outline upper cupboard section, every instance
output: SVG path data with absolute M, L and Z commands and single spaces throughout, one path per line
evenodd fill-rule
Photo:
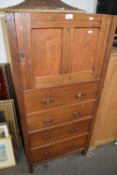
M 101 71 L 101 66 L 104 59 L 109 31 L 110 23 L 111 19 L 109 16 L 93 15 L 89 15 L 77 13 L 73 14 L 59 13 L 23 13 L 25 14 L 16 13 L 15 16 L 16 29 L 18 42 L 18 48 L 19 56 L 20 70 L 22 75 L 23 89 L 29 89 L 38 88 L 51 87 L 68 84 L 76 83 L 82 81 L 87 81 L 101 78 L 100 77 Z

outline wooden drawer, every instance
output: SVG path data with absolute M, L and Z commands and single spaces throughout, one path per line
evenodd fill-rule
M 78 150 L 82 150 L 84 149 L 87 137 L 87 135 L 85 135 L 81 137 L 75 137 L 69 140 L 61 142 L 58 143 L 58 142 L 49 146 L 46 146 L 39 149 L 33 149 L 31 152 L 32 158 L 32 162 L 35 163 L 43 161 L 54 158 L 55 157 L 71 152 L 78 151 Z
M 37 132 L 33 134 L 30 135 L 30 138 L 31 148 L 33 148 L 48 144 L 56 141 L 61 140 L 66 138 L 75 136 L 83 134 L 88 133 L 91 121 L 91 118 L 87 118 L 89 119 L 82 121 L 74 123 L 74 122 L 70 124 L 62 126 L 51 128 L 53 129 L 49 129 L 45 131 Z
M 82 103 L 65 107 L 63 108 L 58 108 L 53 110 L 43 111 L 44 112 L 31 113 L 27 114 L 27 120 L 28 130 L 30 131 L 42 129 L 51 127 L 56 125 L 63 124 L 67 122 L 75 121 L 83 118 L 87 116 L 91 116 L 93 113 L 95 104 L 95 100 L 92 101 L 87 103 Z
M 71 26 L 92 27 L 99 27 L 101 26 L 102 16 L 100 15 L 88 14 L 90 15 L 82 14 L 77 13 L 79 14 L 72 13 L 72 19 L 67 19 L 69 13 L 42 13 L 44 14 L 40 13 L 32 13 L 31 16 L 31 20 L 32 28 L 48 27 L 52 26 L 55 27 L 53 26 L 57 26 L 59 25 L 60 27 L 69 26 L 69 27 Z
M 42 110 L 44 110 L 52 108 L 59 106 L 68 105 L 78 103 L 96 98 L 97 93 L 98 83 L 96 82 L 92 82 L 94 83 L 86 83 L 74 85 L 69 86 L 65 86 L 61 87 L 44 89 L 36 90 L 38 89 L 27 91 L 25 91 L 24 95 L 26 112 L 28 113 L 37 111 Z

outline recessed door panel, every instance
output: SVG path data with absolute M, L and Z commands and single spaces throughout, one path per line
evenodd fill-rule
M 72 68 L 72 73 L 77 72 L 92 72 L 95 67 L 95 63 L 96 55 L 97 45 L 99 33 L 99 29 L 89 28 L 77 28 L 74 33 L 74 40 L 73 51 Z
M 61 56 L 61 38 L 62 34 L 61 29 L 33 29 L 32 32 L 32 55 L 33 71 L 35 78 L 39 78 L 42 76 L 50 76 L 59 74 L 60 70 Z

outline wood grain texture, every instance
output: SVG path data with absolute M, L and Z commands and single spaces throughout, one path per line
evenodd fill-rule
M 31 58 L 31 46 L 30 44 L 31 40 L 30 33 L 31 27 L 30 18 L 30 14 L 26 13 L 16 13 L 15 16 L 16 33 L 17 37 L 18 47 L 19 63 L 21 75 L 23 89 L 28 89 L 32 87 L 34 83 L 34 79 L 32 75 Z M 24 55 L 22 59 L 22 54 Z
M 99 29 L 87 28 L 78 28 L 76 29 L 75 30 L 74 39 L 73 54 L 74 52 L 72 63 L 72 73 L 75 72 L 86 71 L 86 72 L 90 71 L 92 74 L 94 70 L 94 60 L 96 59 L 95 56 L 97 47 L 97 43 L 99 36 Z M 97 66 L 96 64 L 95 66 Z
M 117 83 L 116 78 L 117 80 L 117 48 L 116 51 L 116 55 L 115 52 L 111 55 L 109 65 L 107 72 L 106 78 L 102 94 L 97 115 L 96 123 L 95 124 L 95 128 L 92 140 L 93 144 L 92 146 L 95 146 L 107 143 L 111 141 L 115 140 L 115 139 L 117 135 L 117 90 L 116 92 Z
M 117 69 L 116 68 L 116 62 L 117 58 L 116 57 L 116 53 L 117 53 L 115 48 L 114 47 L 112 51 L 112 45 L 116 29 L 117 25 L 117 16 L 113 17 L 111 30 L 109 40 L 108 38 L 109 43 L 106 55 L 106 57 L 108 57 L 105 64 L 108 64 L 108 68 L 107 71 L 105 71 L 106 77 L 106 78 L 103 88 L 101 85 L 101 89 L 103 89 L 101 99 L 98 110 L 96 120 L 92 137 L 90 145 L 90 147 L 95 147 L 98 145 L 104 144 L 112 141 L 116 139 L 117 132 L 116 123 L 116 117 L 114 117 L 116 112 L 116 108 L 115 106 L 117 102 L 116 101 L 116 90 L 115 92 L 116 87 L 116 83 L 115 79 Z M 104 78 L 102 78 L 102 81 L 104 81 Z M 111 57 L 110 55 L 111 52 Z M 109 62 L 107 61 L 110 60 Z M 105 70 L 105 66 L 104 69 Z M 99 129 L 100 127 L 100 131 Z M 101 121 L 103 122 L 100 122 Z
M 22 82 L 20 68 L 19 70 L 20 65 L 19 56 L 17 51 L 18 49 L 17 37 L 16 30 L 15 22 L 15 18 L 14 14 L 10 13 L 8 14 L 6 14 L 6 18 L 7 22 L 8 30 L 10 44 L 10 48 L 12 57 L 12 59 L 10 63 L 14 85 L 17 97 L 17 101 L 19 109 L 20 116 L 20 120 L 22 129 L 23 135 L 25 146 L 25 151 L 29 167 L 30 171 L 32 171 L 32 163 L 31 159 L 30 152 L 28 145 L 29 138 L 28 136 L 26 124 L 25 114 L 24 101 L 22 94 Z
M 74 137 L 70 139 L 65 140 L 60 142 L 54 143 L 56 144 L 51 144 L 50 146 L 46 146 L 39 149 L 32 149 L 32 159 L 34 163 L 40 162 L 43 161 L 54 158 L 55 157 L 57 157 L 61 155 L 61 154 L 65 154 L 67 153 L 76 151 L 81 150 L 83 149 L 86 141 L 87 136 L 85 133 L 84 136 L 78 137 Z M 38 156 L 39 155 L 41 156 Z
M 62 124 L 64 124 L 70 122 L 77 121 L 81 120 L 87 116 L 92 116 L 94 108 L 96 101 L 97 100 L 92 100 L 85 103 L 84 102 L 79 104 L 71 105 L 64 107 L 62 106 L 61 108 L 59 107 L 55 109 L 52 109 L 40 112 L 29 113 L 25 116 L 27 116 L 27 123 L 29 131 L 39 130 L 43 130 L 48 128 Z
M 34 112 L 42 110 L 46 110 L 52 108 L 65 105 L 76 104 L 84 101 L 84 102 L 92 99 L 96 99 L 98 87 L 98 82 L 94 82 L 92 83 L 87 83 L 75 85 L 70 86 L 66 86 L 54 88 L 43 89 L 39 90 L 25 91 L 24 95 L 25 101 L 24 100 L 25 104 L 26 113 Z
M 99 78 L 100 65 L 100 61 L 101 49 L 104 39 L 105 34 L 104 27 L 101 23 L 102 18 L 99 16 L 93 16 L 82 14 L 73 14 L 73 20 L 65 20 L 65 13 L 43 13 L 45 14 L 37 13 L 16 13 L 15 15 L 17 35 L 18 41 L 18 48 L 20 57 L 20 66 L 22 77 L 23 87 L 24 89 L 39 88 L 52 87 L 59 86 L 62 84 L 71 84 L 82 81 L 89 81 L 94 79 Z M 91 22 L 90 18 L 94 18 Z M 99 25 L 95 26 L 96 22 Z M 79 51 L 83 49 L 83 52 Z
M 107 68 L 109 52 L 106 55 L 107 48 L 111 48 L 110 39 L 107 43 L 109 37 L 111 18 L 110 16 L 83 14 L 73 13 L 73 20 L 66 20 L 65 12 L 63 13 L 17 13 L 13 16 L 13 20 L 9 21 L 11 46 L 13 54 L 13 70 L 14 78 L 19 104 L 19 108 L 21 112 L 21 118 L 25 142 L 26 156 L 28 160 L 30 171 L 35 163 L 39 163 L 56 157 L 62 155 L 80 150 L 87 151 L 89 146 L 90 139 L 95 121 L 96 111 L 100 98 L 101 91 L 103 86 L 105 73 Z M 76 128 L 77 123 L 81 123 L 81 135 L 77 136 L 71 136 L 67 134 L 65 129 L 72 125 Z M 42 135 L 48 134 L 51 131 L 57 136 L 46 144 L 42 139 Z M 12 24 L 16 28 L 15 35 L 12 31 Z M 82 121 L 90 118 L 90 122 L 85 123 Z M 13 46 L 12 44 L 12 37 L 15 38 Z M 57 129 L 61 126 L 61 132 Z M 72 118 L 78 116 L 77 120 Z
M 34 69 L 34 74 L 35 78 L 38 78 L 42 76 L 46 76 L 46 77 L 59 74 L 60 72 L 60 67 L 62 50 L 61 46 L 62 42 L 62 33 L 61 29 L 33 29 L 32 32 L 32 65 Z
M 111 16 L 105 16 L 107 15 L 103 16 L 102 29 L 103 30 L 105 31 L 104 37 L 105 39 L 103 45 L 103 49 L 100 56 L 101 56 L 100 67 L 101 65 L 100 74 L 100 83 L 97 95 L 97 103 L 95 107 L 94 114 L 94 120 L 92 120 L 92 121 L 88 137 L 86 145 L 86 149 L 83 152 L 83 154 L 87 154 L 86 153 L 89 147 L 91 138 L 93 133 L 94 126 L 96 118 L 96 114 L 97 114 L 98 107 L 100 100 L 101 94 L 103 89 L 105 78 L 106 73 L 108 64 L 110 57 L 111 50 L 112 46 L 113 38 L 114 34 L 113 36 L 113 29 L 111 27 L 112 23 L 112 19 Z M 110 32 L 110 36 L 109 34 Z
M 87 117 L 87 119 L 77 122 L 71 122 L 70 124 L 66 124 L 61 126 L 48 129 L 44 131 L 36 131 L 36 130 L 31 133 L 30 134 L 30 143 L 31 143 L 30 147 L 33 148 L 42 146 L 47 144 L 52 143 L 56 141 L 62 140 L 68 138 L 75 136 L 82 135 L 80 134 L 88 133 L 88 131 L 90 127 L 91 118 L 89 117 Z

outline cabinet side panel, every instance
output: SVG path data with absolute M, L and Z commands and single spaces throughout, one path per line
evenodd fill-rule
M 25 150 L 29 166 L 30 170 L 32 166 L 32 165 L 30 157 L 29 148 L 28 150 L 28 145 L 29 139 L 27 133 L 27 127 L 25 117 L 25 110 L 23 100 L 24 102 L 22 92 L 22 86 L 21 75 L 19 67 L 19 56 L 17 51 L 18 47 L 16 31 L 15 22 L 14 14 L 10 13 L 9 13 L 5 15 L 7 16 L 6 17 L 8 29 L 9 40 L 10 44 L 11 56 L 12 57 L 11 60 L 11 67 L 13 79 L 14 84 L 17 98 L 17 100 L 19 108 L 20 115 L 22 126 L 23 135 L 25 144 Z
M 104 71 L 105 76 L 106 74 L 106 81 L 105 79 L 104 90 L 103 87 L 103 83 L 102 86 L 100 87 L 100 91 L 103 89 L 100 102 L 99 107 L 96 118 L 96 120 L 95 124 L 94 129 L 91 140 L 90 147 L 95 147 L 98 145 L 104 144 L 108 142 L 113 140 L 115 138 L 116 140 L 115 130 L 115 126 L 113 127 L 111 124 L 111 130 L 106 133 L 107 129 L 108 122 L 113 119 L 114 116 L 112 117 L 113 114 L 109 115 L 109 117 L 103 112 L 107 112 L 105 110 L 105 100 L 106 102 L 106 106 L 109 106 L 107 107 L 109 110 L 113 103 L 113 106 L 111 110 L 113 109 L 114 111 L 112 112 L 115 112 L 114 108 L 115 102 L 116 93 L 115 93 L 114 89 L 116 81 L 114 83 L 114 81 L 116 74 L 115 69 L 116 65 L 115 60 L 117 60 L 115 55 L 115 59 L 113 59 L 113 56 L 111 59 L 110 54 L 112 50 L 112 45 L 116 29 L 117 25 L 117 17 L 113 17 L 111 28 L 111 29 L 108 42 L 109 44 L 107 49 L 106 56 L 108 58 L 105 62 Z M 100 123 L 105 123 L 103 126 L 103 132 L 98 128 L 100 124 L 100 129 L 102 125 L 102 124 Z M 109 95 L 111 92 L 112 94 L 114 90 L 114 96 L 110 99 Z M 110 57 L 110 61 L 107 71 L 106 70 L 106 66 L 108 63 Z M 113 136 L 111 135 L 111 137 L 109 136 L 111 133 L 112 135 L 112 126 L 113 128 Z M 104 75 L 101 80 L 103 82 L 104 82 Z M 108 105 L 108 100 L 106 99 L 109 99 L 109 103 Z M 112 100 L 111 104 L 110 101 L 111 100 Z M 113 126 L 115 122 L 116 121 L 114 121 Z M 115 117 L 114 120 L 116 120 Z M 106 122 L 106 123 L 104 122 L 105 120 Z M 107 84 L 108 81 L 108 86 Z M 105 86 L 106 83 L 106 88 Z M 110 107 L 109 105 L 110 103 Z
M 89 146 L 90 142 L 90 140 L 92 136 L 93 131 L 96 118 L 97 110 L 98 110 L 98 106 L 100 101 L 100 97 L 103 89 L 105 78 L 106 73 L 109 59 L 110 54 L 112 46 L 113 32 L 111 30 L 112 21 L 112 17 L 110 16 L 103 16 L 103 23 L 102 27 L 105 27 L 105 41 L 103 45 L 102 59 L 101 66 L 102 67 L 101 76 L 99 88 L 97 96 L 97 102 L 96 107 L 94 111 L 94 116 L 95 116 L 93 120 L 92 121 L 91 127 L 90 129 L 89 136 L 87 141 L 86 148 L 85 152 L 86 152 Z

